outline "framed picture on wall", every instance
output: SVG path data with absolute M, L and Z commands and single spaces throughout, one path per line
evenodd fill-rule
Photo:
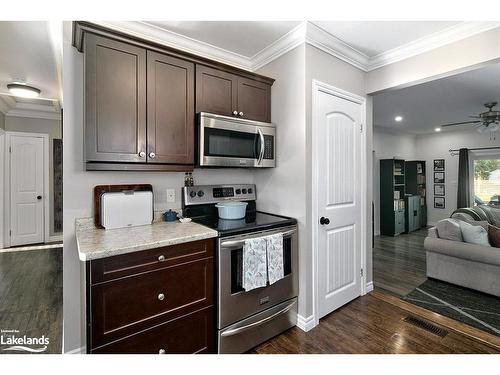
M 445 181 L 445 173 L 443 172 L 434 172 L 434 183 L 437 184 L 443 184 Z
M 445 169 L 445 160 L 443 159 L 435 159 L 434 162 L 434 171 L 444 171 Z
M 443 197 L 434 197 L 434 208 L 443 209 L 445 208 L 445 198 Z
M 435 184 L 434 187 L 434 195 L 437 196 L 445 196 L 445 185 L 443 184 Z

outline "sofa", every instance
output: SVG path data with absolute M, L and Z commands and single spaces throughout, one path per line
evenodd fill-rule
M 500 248 L 484 246 L 440 238 L 437 227 L 429 228 L 428 235 L 423 243 L 426 252 L 427 270 L 427 277 L 444 281 L 500 297 Z M 499 209 L 474 207 L 470 209 L 459 209 L 452 214 L 452 218 L 467 221 L 482 221 L 500 227 Z

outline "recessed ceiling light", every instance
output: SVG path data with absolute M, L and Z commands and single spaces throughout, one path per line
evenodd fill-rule
M 399 115 L 397 116 L 393 119 L 397 122 L 401 122 L 403 119 L 403 117 Z
M 35 87 L 20 83 L 12 83 L 7 85 L 8 90 L 14 95 L 19 97 L 30 98 L 35 98 L 39 96 L 41 92 L 41 90 Z
M 442 130 L 440 129 L 442 128 L 438 127 L 434 129 L 436 132 L 440 132 Z

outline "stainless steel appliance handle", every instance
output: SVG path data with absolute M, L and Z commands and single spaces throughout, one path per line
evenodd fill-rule
M 246 239 L 243 239 L 241 240 L 227 241 L 221 242 L 220 246 L 223 247 L 232 247 L 236 245 L 243 244 L 244 244 L 245 240 Z M 295 231 L 296 233 L 296 229 L 293 229 L 282 233 L 283 237 L 293 234 Z M 261 237 L 264 237 L 268 235 L 265 235 Z M 277 234 L 280 232 L 276 233 Z
M 277 317 L 278 316 L 283 314 L 291 310 L 296 301 L 294 300 L 289 304 L 285 307 L 279 311 L 265 318 L 253 323 L 240 327 L 226 331 L 220 334 L 224 337 L 235 335 L 241 332 L 252 328 L 263 324 Z
M 261 165 L 259 164 L 261 163 L 264 156 L 265 147 L 264 142 L 264 136 L 260 128 L 257 128 L 260 139 L 261 145 L 259 157 L 257 164 Z

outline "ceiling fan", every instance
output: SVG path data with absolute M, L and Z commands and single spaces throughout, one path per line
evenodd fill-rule
M 500 130 L 500 111 L 492 109 L 497 105 L 497 102 L 488 102 L 483 105 L 489 110 L 481 113 L 476 116 L 469 116 L 472 118 L 479 119 L 477 120 L 468 121 L 462 122 L 452 123 L 441 125 L 441 127 L 446 127 L 450 126 L 463 125 L 474 124 L 475 128 L 480 132 L 495 132 Z

